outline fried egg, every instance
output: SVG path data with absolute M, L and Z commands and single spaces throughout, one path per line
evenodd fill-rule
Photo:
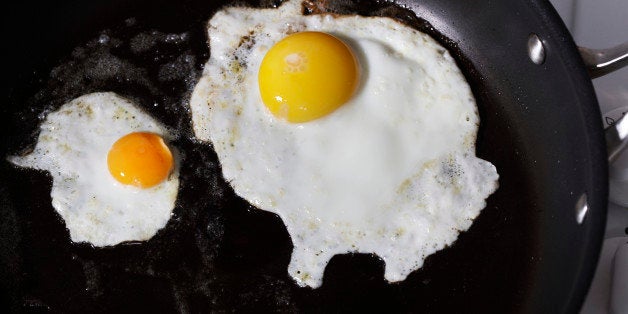
M 51 193 L 52 205 L 64 221 L 73 242 L 87 242 L 95 246 L 110 246 L 126 241 L 141 241 L 149 239 L 165 226 L 171 216 L 175 204 L 178 188 L 178 168 L 176 164 L 176 153 L 165 143 L 175 136 L 163 126 L 128 100 L 111 93 L 93 93 L 75 99 L 47 115 L 40 127 L 40 132 L 34 151 L 24 156 L 9 157 L 9 161 L 19 166 L 48 171 L 53 179 Z
M 498 174 L 494 165 L 475 156 L 475 143 L 479 120 L 476 104 L 469 86 L 447 50 L 429 36 L 389 18 L 320 14 L 303 16 L 301 1 L 287 1 L 277 9 L 227 8 L 216 13 L 208 23 L 210 58 L 190 100 L 195 134 L 200 140 L 211 142 L 221 162 L 223 175 L 237 194 L 258 208 L 280 215 L 294 244 L 288 272 L 299 286 L 320 287 L 325 268 L 333 255 L 355 252 L 377 254 L 385 263 L 385 278 L 391 282 L 404 280 L 411 272 L 421 267 L 426 257 L 452 244 L 461 232 L 467 230 L 486 204 L 485 199 L 497 189 Z

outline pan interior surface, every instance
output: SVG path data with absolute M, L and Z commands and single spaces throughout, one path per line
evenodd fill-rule
M 293 246 L 282 222 L 276 215 L 256 209 L 235 195 L 222 176 L 215 152 L 194 140 L 186 102 L 209 54 L 206 43 L 205 24 L 211 14 L 226 3 L 188 0 L 179 2 L 157 1 L 72 1 L 59 7 L 47 2 L 23 2 L 5 18 L 3 30 L 14 45 L 6 52 L 10 65 L 2 85 L 4 101 L 3 114 L 2 156 L 19 153 L 34 144 L 42 114 L 80 95 L 97 91 L 114 91 L 133 100 L 166 125 L 181 131 L 182 136 L 174 143 L 182 152 L 181 186 L 174 214 L 167 226 L 149 241 L 99 249 L 83 244 L 72 244 L 62 221 L 50 204 L 50 177 L 41 172 L 16 168 L 4 161 L 0 163 L 1 261 L 2 301 L 15 310 L 95 311 L 147 310 L 193 312 L 236 310 L 242 311 L 325 312 L 381 309 L 409 312 L 574 312 L 579 308 L 595 266 L 604 226 L 606 199 L 606 161 L 597 103 L 573 44 L 552 8 L 545 1 L 398 1 L 401 6 L 385 2 L 361 1 L 329 1 L 327 9 L 338 13 L 391 16 L 428 33 L 449 49 L 469 81 L 478 102 L 481 120 L 476 153 L 496 166 L 500 175 L 500 189 L 487 199 L 487 206 L 468 231 L 451 246 L 427 258 L 423 267 L 401 283 L 389 284 L 383 278 L 383 262 L 371 254 L 350 254 L 333 257 L 326 270 L 323 286 L 319 289 L 299 288 L 286 273 Z M 530 33 L 537 33 L 548 51 L 544 64 L 536 65 L 527 58 L 526 43 Z M 587 195 L 589 210 L 582 224 L 576 223 L 575 206 L 582 193 Z M 85 72 L 99 66 L 119 69 L 98 75 Z M 276 5 L 275 0 L 237 4 L 269 7 Z

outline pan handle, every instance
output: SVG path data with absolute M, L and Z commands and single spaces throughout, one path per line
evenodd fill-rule
M 620 119 L 615 123 L 609 127 L 605 130 L 605 134 L 607 145 L 608 158 L 609 162 L 613 162 L 628 145 L 628 113 Z
M 628 42 L 606 49 L 593 49 L 582 47 L 578 47 L 579 51 L 591 78 L 596 78 L 605 75 L 628 65 Z M 625 114 L 622 118 L 605 130 L 605 134 L 607 145 L 608 158 L 609 162 L 613 162 L 628 145 L 628 119 Z
M 628 65 L 628 42 L 606 49 L 593 49 L 582 47 L 578 47 L 579 51 L 591 78 L 596 78 L 617 70 Z

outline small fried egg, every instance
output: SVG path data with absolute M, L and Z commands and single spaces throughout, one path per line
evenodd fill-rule
M 299 286 L 320 287 L 325 268 L 334 255 L 354 252 L 375 254 L 385 261 L 385 278 L 391 282 L 404 280 L 411 272 L 421 267 L 426 257 L 452 244 L 461 232 L 467 230 L 486 204 L 485 199 L 497 189 L 498 175 L 494 165 L 475 156 L 475 143 L 479 120 L 476 104 L 469 85 L 447 50 L 429 36 L 389 18 L 316 14 L 304 16 L 301 1 L 287 1 L 277 9 L 227 8 L 216 13 L 209 22 L 208 30 L 211 55 L 190 100 L 195 134 L 201 140 L 211 142 L 221 162 L 223 175 L 237 194 L 258 208 L 280 215 L 294 244 L 288 272 Z
M 29 155 L 9 157 L 9 161 L 19 166 L 48 171 L 53 179 L 51 194 L 53 207 L 64 220 L 73 242 L 87 242 L 95 246 L 110 246 L 126 241 L 139 241 L 148 240 L 167 224 L 174 208 L 178 189 L 178 169 L 173 149 L 165 143 L 174 137 L 167 129 L 128 100 L 113 93 L 94 93 L 79 97 L 47 115 L 40 127 L 40 133 L 34 150 Z

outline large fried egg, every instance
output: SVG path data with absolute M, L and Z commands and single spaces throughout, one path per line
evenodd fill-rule
M 300 286 L 320 287 L 327 262 L 335 255 L 352 252 L 374 253 L 385 261 L 385 278 L 392 282 L 403 280 L 413 271 L 421 267 L 426 257 L 453 243 L 461 231 L 467 230 L 486 204 L 485 199 L 497 189 L 498 174 L 493 164 L 475 157 L 475 143 L 479 120 L 476 104 L 469 86 L 449 53 L 429 36 L 388 18 L 332 15 L 303 15 L 301 2 L 293 0 L 275 9 L 227 8 L 216 13 L 209 22 L 208 28 L 211 56 L 190 100 L 195 134 L 199 139 L 211 142 L 219 157 L 224 177 L 238 194 L 256 207 L 279 215 L 287 228 L 294 246 L 288 271 Z
M 27 155 L 10 157 L 9 161 L 19 166 L 48 171 L 53 179 L 51 194 L 52 205 L 64 221 L 73 242 L 87 242 L 95 246 L 110 246 L 126 241 L 140 241 L 149 239 L 165 226 L 171 216 L 178 190 L 178 170 L 175 156 L 165 142 L 173 138 L 173 134 L 128 100 L 111 93 L 93 93 L 75 99 L 47 115 L 40 127 L 40 133 L 34 150 Z

